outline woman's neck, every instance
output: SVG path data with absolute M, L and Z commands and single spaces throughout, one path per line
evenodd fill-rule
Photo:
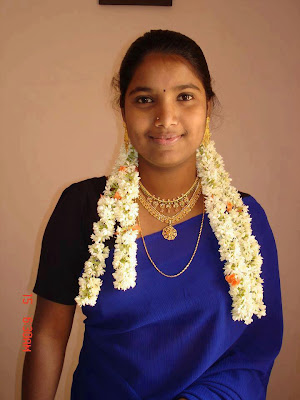
M 196 162 L 195 159 L 178 166 L 167 168 L 163 168 L 151 165 L 143 160 L 139 160 L 139 173 L 142 183 L 150 193 L 163 199 L 170 199 L 175 198 L 188 191 L 195 181 L 196 175 Z

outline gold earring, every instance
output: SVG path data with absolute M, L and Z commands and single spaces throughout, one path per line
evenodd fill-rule
M 129 138 L 126 124 L 125 122 L 123 123 L 124 129 L 124 143 L 126 152 L 128 152 L 129 142 Z
M 211 136 L 209 128 L 210 117 L 207 117 L 206 120 L 206 124 L 205 131 L 202 141 L 201 145 L 202 144 L 203 146 L 207 146 L 210 141 L 210 136 Z

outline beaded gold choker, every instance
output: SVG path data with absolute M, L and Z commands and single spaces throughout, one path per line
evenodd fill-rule
M 139 195 L 139 200 L 145 209 L 155 218 L 161 222 L 168 224 L 162 231 L 163 237 L 167 240 L 174 240 L 177 236 L 177 231 L 173 225 L 185 217 L 193 208 L 197 202 L 201 194 L 201 185 L 200 180 L 197 176 L 196 183 L 196 188 L 193 183 L 195 190 L 190 200 L 187 196 L 188 201 L 182 209 L 177 213 L 173 216 L 167 216 L 158 211 L 148 200 L 140 190 Z M 191 190 L 189 188 L 189 193 Z M 182 195 L 185 196 L 186 194 Z
M 157 197 L 149 192 L 142 183 L 140 180 L 139 185 L 139 187 L 146 197 L 149 204 L 151 204 L 153 208 L 157 209 L 158 208 L 162 211 L 167 210 L 168 213 L 170 213 L 172 207 L 176 210 L 179 208 L 184 208 L 187 203 L 188 205 L 189 201 L 188 195 L 195 189 L 195 188 L 199 179 L 197 176 L 193 184 L 188 191 L 173 199 L 168 199 L 166 200 L 159 197 Z

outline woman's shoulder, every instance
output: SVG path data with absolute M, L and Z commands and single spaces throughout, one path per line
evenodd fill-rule
M 66 186 L 62 191 L 60 197 L 56 206 L 56 209 L 61 209 L 61 213 L 64 214 L 72 215 L 75 213 L 78 215 L 88 212 L 85 210 L 90 209 L 94 210 L 101 194 L 105 191 L 106 179 L 105 175 L 100 177 L 94 177 L 75 182 Z
M 237 190 L 242 199 L 244 204 L 248 206 L 249 213 L 250 212 L 256 212 L 265 213 L 264 209 L 263 208 L 257 199 L 251 194 Z
M 247 206 L 249 215 L 250 215 L 252 228 L 254 233 L 258 235 L 268 235 L 273 236 L 272 230 L 265 210 L 258 199 L 252 195 L 248 193 L 246 193 L 239 191 L 240 196 L 241 195 L 243 203 Z
M 260 215 L 262 217 L 266 217 L 265 211 L 264 209 L 258 200 L 251 194 L 238 190 L 238 192 L 241 197 L 244 204 L 248 207 L 248 211 L 251 216 L 256 215 L 256 216 Z
M 250 196 L 250 194 L 243 192 L 238 190 L 239 193 L 242 198 L 244 198 Z
M 104 176 L 99 177 L 94 177 L 75 182 L 65 187 L 62 193 L 62 197 L 68 197 L 69 199 L 81 201 L 87 198 L 92 199 L 98 200 L 101 194 L 104 192 L 107 178 Z
M 100 177 L 94 177 L 75 182 L 66 187 L 65 191 L 83 192 L 81 191 L 95 191 L 100 193 L 100 192 L 104 191 L 107 179 L 105 175 Z

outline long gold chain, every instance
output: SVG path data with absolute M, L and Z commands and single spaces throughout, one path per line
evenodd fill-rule
M 193 260 L 194 257 L 197 251 L 203 227 L 205 211 L 204 207 L 204 196 L 203 199 L 203 212 L 202 219 L 196 244 L 194 251 L 188 263 L 178 274 L 174 275 L 168 275 L 162 272 L 156 265 L 152 259 L 148 251 L 142 231 L 140 221 L 138 215 L 138 222 L 140 229 L 142 239 L 146 254 L 147 254 L 148 258 L 157 271 L 166 277 L 170 278 L 174 278 L 182 274 L 189 266 Z
M 157 197 L 149 192 L 142 183 L 141 180 L 139 183 L 141 191 L 147 196 L 147 200 L 154 208 L 158 207 L 162 209 L 166 208 L 169 213 L 172 206 L 175 210 L 176 209 L 180 207 L 183 208 L 189 201 L 188 196 L 194 189 L 198 183 L 199 179 L 197 176 L 193 184 L 188 190 L 188 191 L 175 198 L 166 200 L 159 197 Z

